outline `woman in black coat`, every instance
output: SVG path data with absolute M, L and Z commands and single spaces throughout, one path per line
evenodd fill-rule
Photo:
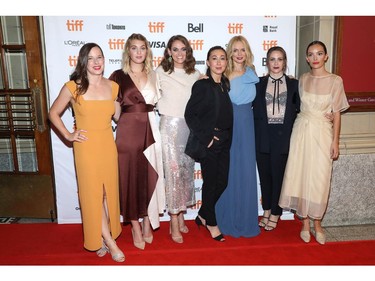
M 223 74 L 227 65 L 227 55 L 225 50 L 219 46 L 215 46 L 210 49 L 207 55 L 207 73 L 208 79 L 203 79 L 196 81 L 192 88 L 192 94 L 187 104 L 185 111 L 185 120 L 190 130 L 190 134 L 185 152 L 197 161 L 199 161 L 201 166 L 203 180 L 202 193 L 202 204 L 195 221 L 198 226 L 204 225 L 210 233 L 212 238 L 221 242 L 226 241 L 217 225 L 215 210 L 216 203 L 227 186 L 229 169 L 229 154 L 232 138 L 233 116 L 232 104 L 228 95 L 229 89 L 229 79 Z

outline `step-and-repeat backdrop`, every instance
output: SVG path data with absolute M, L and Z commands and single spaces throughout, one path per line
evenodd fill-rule
M 254 63 L 258 76 L 264 75 L 266 71 L 265 64 L 265 57 L 268 49 L 277 45 L 282 46 L 288 54 L 288 74 L 295 76 L 296 17 L 280 16 L 243 16 L 239 17 L 207 16 L 190 17 L 184 16 L 117 16 L 113 17 L 101 16 L 44 16 L 43 23 L 45 37 L 46 61 L 49 88 L 50 106 L 56 98 L 63 84 L 67 81 L 76 64 L 78 53 L 81 46 L 89 42 L 94 42 L 100 45 L 104 52 L 106 63 L 104 76 L 108 77 L 114 70 L 121 68 L 122 52 L 127 38 L 133 33 L 141 33 L 146 37 L 150 44 L 153 54 L 153 63 L 155 68 L 159 65 L 166 45 L 170 37 L 177 34 L 184 35 L 190 42 L 197 62 L 196 67 L 202 72 L 206 71 L 205 60 L 209 48 L 215 45 L 220 45 L 225 48 L 230 38 L 236 35 L 244 35 L 250 43 L 255 59 Z M 61 140 L 56 134 L 52 131 L 52 142 L 57 204 L 58 223 L 81 223 L 72 147 Z M 199 163 L 196 163 L 194 174 L 197 204 L 187 211 L 186 218 L 190 219 L 195 217 L 201 203 L 201 193 L 202 179 Z M 68 128 L 73 128 L 72 112 L 68 109 L 62 117 Z M 169 220 L 168 214 L 166 212 L 160 220 Z M 258 184 L 258 198 L 260 203 L 260 190 Z M 263 212 L 259 203 L 259 215 Z M 114 135 L 117 124 L 113 123 Z M 285 218 L 289 214 L 284 214 Z

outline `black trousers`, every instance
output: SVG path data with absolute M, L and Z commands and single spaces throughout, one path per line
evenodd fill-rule
M 280 148 L 281 138 L 291 137 L 283 135 L 283 125 L 276 124 L 268 125 L 268 128 L 270 148 L 269 149 L 269 153 L 264 153 L 256 152 L 256 158 L 260 182 L 262 198 L 262 206 L 263 210 L 271 210 L 271 215 L 282 215 L 282 210 L 278 204 L 285 170 L 288 156 L 289 155 L 281 152 L 281 146 Z
M 206 157 L 202 158 L 200 162 L 203 180 L 202 193 L 202 204 L 198 213 L 202 218 L 206 220 L 206 224 L 210 226 L 216 226 L 217 224 L 215 210 L 216 203 L 227 186 L 228 182 L 229 169 L 230 151 L 229 130 L 224 130 L 226 131 L 215 132 L 215 135 L 220 139 L 214 141 L 213 145 L 209 148 L 207 148 L 207 153 Z

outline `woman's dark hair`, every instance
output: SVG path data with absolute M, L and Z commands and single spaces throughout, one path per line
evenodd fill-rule
M 327 50 L 326 45 L 322 42 L 318 40 L 314 40 L 316 41 L 313 41 L 307 46 L 306 51 L 306 55 L 308 54 L 308 50 L 311 46 L 316 45 L 320 45 L 322 46 L 325 53 L 326 54 L 327 54 Z
M 268 67 L 270 57 L 272 53 L 272 52 L 277 51 L 281 52 L 283 56 L 285 62 L 284 63 L 282 71 L 285 73 L 287 66 L 287 55 L 285 50 L 280 46 L 273 46 L 275 47 L 271 47 L 267 52 L 266 58 L 266 62 Z
M 70 76 L 70 80 L 73 80 L 77 85 L 77 89 L 76 91 L 77 95 L 81 95 L 85 94 L 89 86 L 89 82 L 87 76 L 87 74 L 88 56 L 92 48 L 97 47 L 99 48 L 104 58 L 104 56 L 103 51 L 99 45 L 95 43 L 86 43 L 86 44 L 82 46 L 79 52 L 76 68 Z
M 175 41 L 179 41 L 183 43 L 185 45 L 186 49 L 186 59 L 184 63 L 184 69 L 187 74 L 191 74 L 195 72 L 195 67 L 196 61 L 193 55 L 193 50 L 187 38 L 182 35 L 175 35 L 170 38 L 164 51 L 164 56 L 160 64 L 165 72 L 173 73 L 174 69 L 174 61 L 169 59 L 170 56 L 168 52 L 168 48 L 170 50 L 172 49 L 172 45 Z
M 226 57 L 228 60 L 226 51 L 223 47 L 219 46 L 214 46 L 210 48 L 207 54 L 207 61 L 208 61 L 212 52 L 216 50 L 222 50 L 224 53 Z M 230 89 L 230 83 L 229 79 L 225 76 L 224 71 L 221 78 L 222 83 L 223 83 L 229 92 Z M 212 79 L 213 79 L 212 77 L 210 68 L 208 67 L 206 71 L 206 75 Z

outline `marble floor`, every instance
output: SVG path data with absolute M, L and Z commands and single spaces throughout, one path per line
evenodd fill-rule
M 327 242 L 338 241 L 343 241 L 366 240 L 375 240 L 375 224 L 370 224 L 372 225 L 360 225 L 346 226 L 324 227 L 324 228 L 326 235 Z

